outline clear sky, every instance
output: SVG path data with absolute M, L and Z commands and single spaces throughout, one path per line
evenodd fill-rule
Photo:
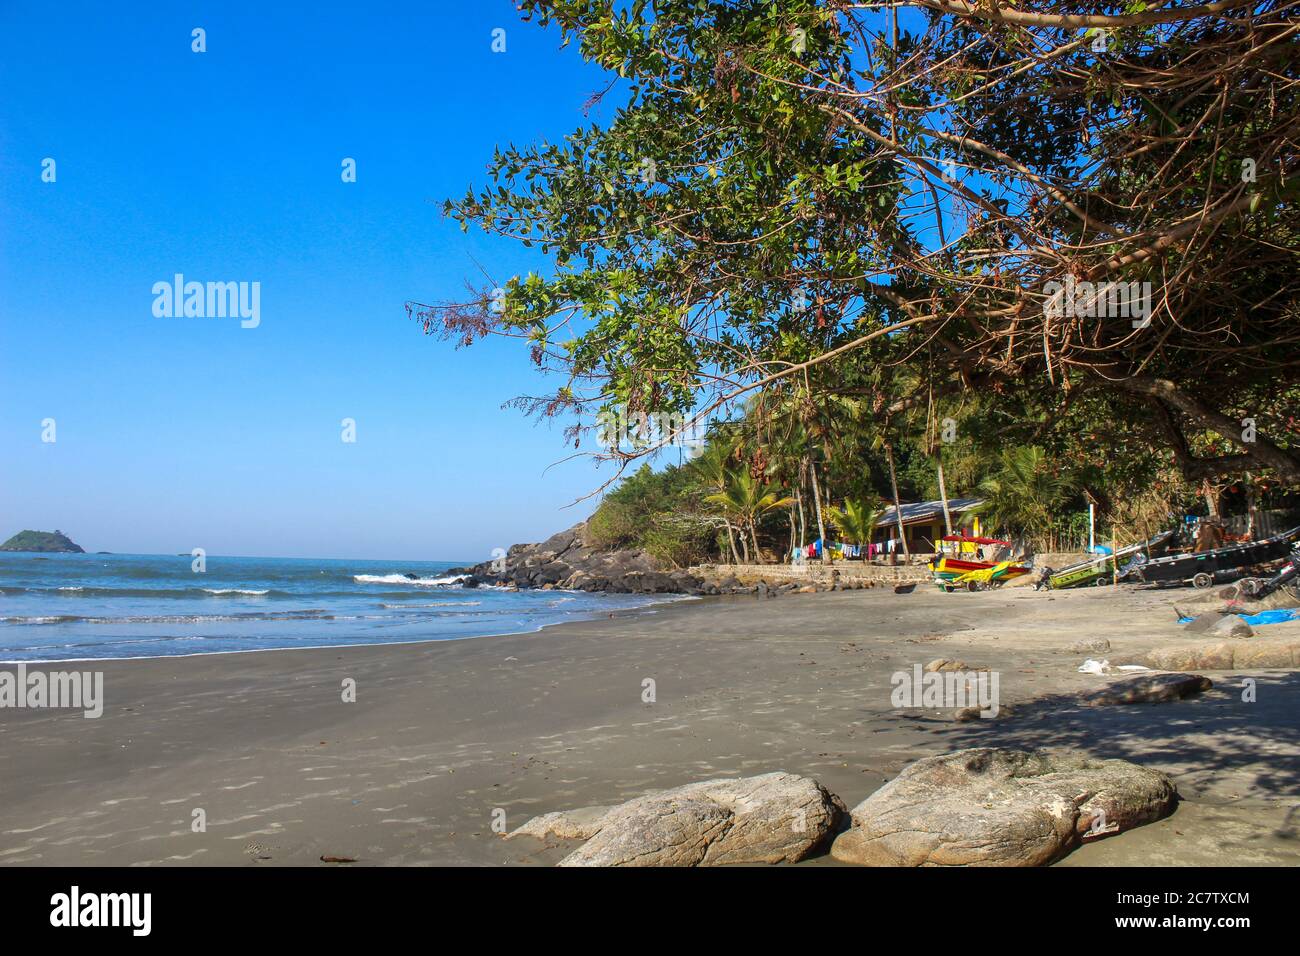
M 560 426 L 538 425 L 500 403 L 544 388 L 522 348 L 495 341 L 464 350 L 422 335 L 402 304 L 456 298 L 481 264 L 499 280 L 547 263 L 521 246 L 462 231 L 441 214 L 441 201 L 483 181 L 494 145 L 559 137 L 584 123 L 582 104 L 607 80 L 553 33 L 523 22 L 508 0 L 341 3 L 253 2 L 130 4 L 4 0 L 0 14 L 0 540 L 24 528 L 63 531 L 88 550 L 171 554 L 202 546 L 214 554 L 486 560 L 492 548 L 542 537 L 588 515 L 593 504 L 563 507 L 599 485 L 604 474 L 586 461 L 546 468 L 565 455 Z M 188 280 L 261 282 L 260 325 L 242 329 L 238 318 L 155 317 L 153 285 L 178 273 Z M 357 182 L 340 178 L 345 156 L 357 160 Z M 195 27 L 206 30 L 207 53 L 191 52 Z M 490 51 L 496 27 L 506 29 L 506 53 Z M 344 417 L 356 420 L 356 443 L 341 440 Z M 55 160 L 55 182 L 42 182 L 44 159 Z M 54 419 L 55 442 L 42 441 L 44 419 Z

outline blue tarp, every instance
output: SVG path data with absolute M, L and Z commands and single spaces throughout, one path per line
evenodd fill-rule
M 1300 608 L 1291 608 L 1289 609 L 1275 609 L 1263 611 L 1253 615 L 1240 615 L 1247 624 L 1254 626 L 1273 624 L 1291 621 L 1300 620 Z

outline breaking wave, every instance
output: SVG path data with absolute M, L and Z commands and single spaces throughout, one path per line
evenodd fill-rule
M 446 577 L 428 578 L 409 577 L 409 575 L 398 573 L 384 575 L 358 574 L 353 576 L 353 580 L 358 583 L 375 584 L 402 584 L 412 586 L 447 586 L 455 584 L 464 579 L 467 575 L 458 575 Z

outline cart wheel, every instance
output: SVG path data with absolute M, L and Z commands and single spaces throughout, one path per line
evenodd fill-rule
M 972 593 L 981 590 L 980 582 L 973 581 L 969 581 L 966 586 L 968 591 Z
M 1105 576 L 1101 576 L 1094 581 L 1094 586 L 1099 587 L 1111 585 L 1112 580 Z
M 1258 596 L 1265 583 L 1263 579 L 1253 577 L 1244 579 L 1241 583 L 1241 587 L 1244 593 L 1252 597 Z
M 1194 587 L 1200 589 L 1204 589 L 1213 585 L 1213 576 L 1205 572 L 1200 572 L 1193 576 L 1192 581 Z

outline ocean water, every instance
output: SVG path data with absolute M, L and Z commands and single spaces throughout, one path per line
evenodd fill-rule
M 611 611 L 662 603 L 672 597 L 645 595 L 610 595 L 560 591 L 512 591 L 483 587 L 466 589 L 444 573 L 455 563 L 207 556 L 205 573 L 193 572 L 191 556 L 0 553 L 0 661 L 22 661 L 148 657 L 265 649 L 393 643 L 528 632 L 562 621 L 604 616 Z

